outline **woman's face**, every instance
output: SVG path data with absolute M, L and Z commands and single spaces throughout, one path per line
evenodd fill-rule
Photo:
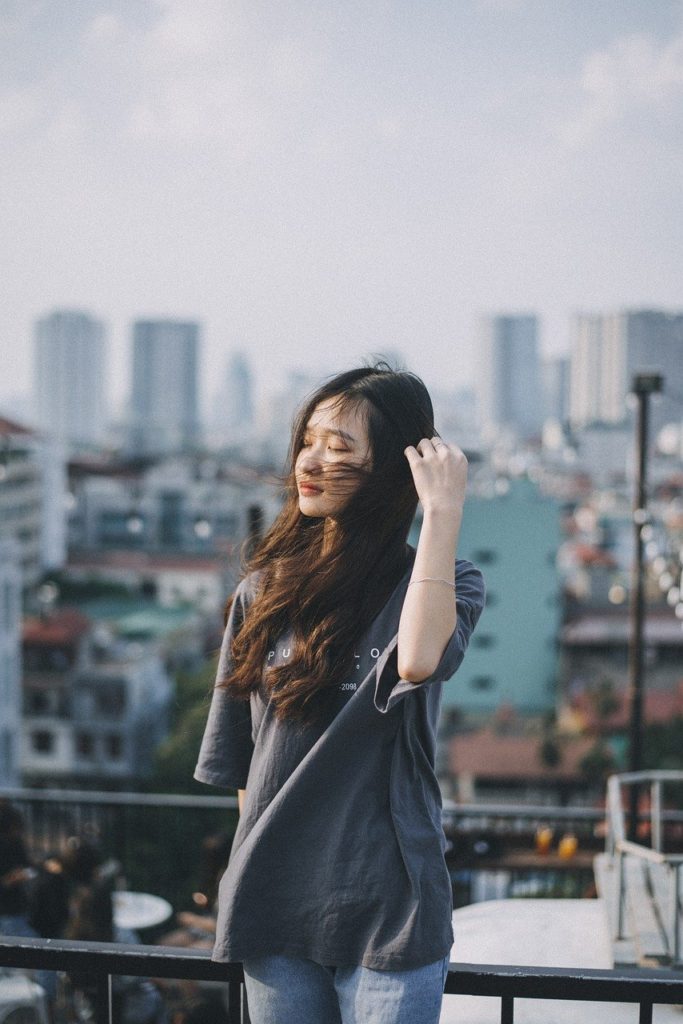
M 300 511 L 306 516 L 332 518 L 340 512 L 360 484 L 361 474 L 344 473 L 344 466 L 369 466 L 371 451 L 365 418 L 357 405 L 342 406 L 336 396 L 322 401 L 316 406 L 307 423 L 301 449 L 296 459 L 295 471 Z

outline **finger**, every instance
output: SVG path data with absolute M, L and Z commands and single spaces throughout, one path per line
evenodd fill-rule
M 433 455 L 435 452 L 435 450 L 431 440 L 426 438 L 422 438 L 418 443 L 417 448 L 423 457 Z
M 421 460 L 421 457 L 415 446 L 409 446 L 403 451 L 411 467 L 418 465 Z

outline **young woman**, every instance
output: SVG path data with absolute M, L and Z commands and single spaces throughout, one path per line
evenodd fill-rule
M 466 488 L 467 462 L 461 450 L 436 436 L 430 398 L 419 377 L 381 365 L 344 372 L 321 387 L 305 405 L 293 429 L 288 490 L 283 510 L 254 555 L 226 610 L 226 625 L 209 716 L 194 777 L 205 783 L 240 790 L 240 818 L 227 868 L 219 886 L 215 961 L 242 961 L 252 1024 L 434 1024 L 438 1020 L 453 937 L 451 884 L 445 862 L 440 793 L 434 770 L 435 739 L 442 685 L 458 669 L 486 599 L 482 574 L 470 561 L 455 558 Z M 416 550 L 406 543 L 419 498 L 424 520 Z

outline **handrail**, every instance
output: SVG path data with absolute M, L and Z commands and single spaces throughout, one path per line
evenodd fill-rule
M 231 1024 L 248 1021 L 242 999 L 243 973 L 242 964 L 211 961 L 206 951 L 162 946 L 125 946 L 120 944 L 0 936 L 0 965 L 14 968 L 85 972 L 97 981 L 99 997 L 95 1006 L 97 1024 L 108 1024 L 111 1020 L 111 976 L 120 975 L 213 981 L 228 984 L 228 1013 Z M 520 998 L 638 1003 L 640 1007 L 640 1024 L 651 1024 L 654 1004 L 677 1004 L 683 1002 L 683 972 L 640 969 L 605 970 L 601 969 L 529 967 L 514 965 L 487 965 L 451 962 L 444 990 L 446 995 L 462 994 L 499 997 L 501 1001 L 501 1024 L 514 1024 L 514 999 Z
M 625 839 L 617 841 L 616 848 L 623 853 L 639 857 L 643 859 L 660 865 L 683 863 L 683 854 L 664 854 L 643 845 Z
M 177 794 L 101 791 L 42 788 L 0 787 L 0 796 L 12 800 L 32 802 L 61 803 L 106 804 L 121 806 L 135 805 L 161 807 L 224 808 L 237 808 L 237 797 L 229 795 Z M 510 818 L 514 817 L 567 819 L 601 821 L 605 815 L 605 809 L 598 807 L 513 803 L 462 803 L 446 798 L 442 801 L 444 815 L 456 815 L 460 817 L 474 816 Z M 683 822 L 683 811 L 670 811 L 663 811 L 664 820 Z
M 672 906 L 667 909 L 672 929 L 672 941 L 669 937 L 663 920 L 666 909 L 659 906 L 654 890 L 650 894 L 650 901 L 668 953 L 673 949 L 672 961 L 676 964 L 681 963 L 681 904 L 680 891 L 683 854 L 666 853 L 662 850 L 663 834 L 662 784 L 667 783 L 683 783 L 683 770 L 654 770 L 615 774 L 608 778 L 606 804 L 608 829 L 606 840 L 606 852 L 618 858 L 617 920 L 615 938 L 619 940 L 625 937 L 624 930 L 626 873 L 624 869 L 624 857 L 631 856 L 647 863 L 656 864 L 670 869 L 672 873 Z M 652 846 L 626 839 L 625 814 L 622 799 L 622 786 L 650 784 L 650 833 Z

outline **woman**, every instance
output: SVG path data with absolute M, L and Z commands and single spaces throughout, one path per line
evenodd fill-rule
M 440 794 L 434 771 L 435 739 L 442 685 L 457 670 L 484 604 L 485 586 L 479 569 L 455 555 L 466 488 L 467 460 L 458 447 L 444 444 L 435 434 L 431 401 L 420 378 L 379 365 L 345 372 L 326 383 L 308 401 L 294 426 L 288 491 L 283 510 L 253 556 L 230 602 L 210 712 L 194 777 L 199 781 L 240 790 L 240 818 L 227 868 L 219 887 L 215 961 L 243 961 L 250 1014 L 254 1024 L 408 1024 L 434 1024 L 438 1019 L 453 937 L 451 884 L 445 863 Z M 406 543 L 419 498 L 424 520 L 416 550 Z

